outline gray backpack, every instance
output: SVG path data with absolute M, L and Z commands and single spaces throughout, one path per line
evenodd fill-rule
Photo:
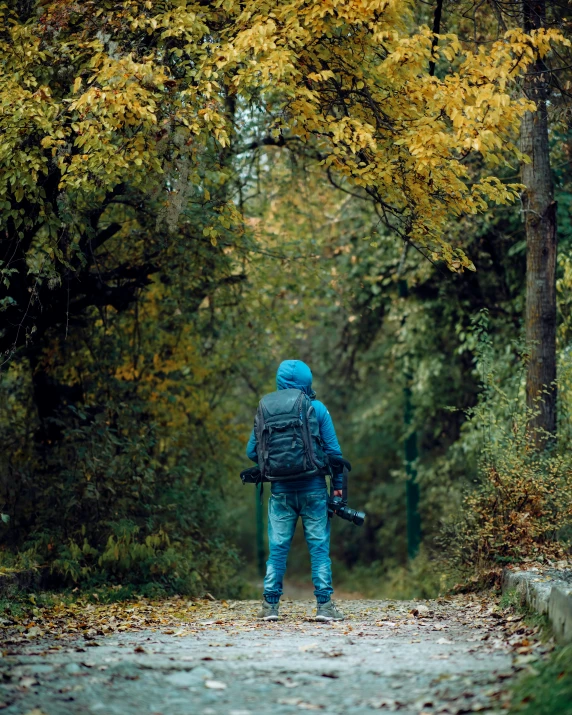
M 315 411 L 310 399 L 303 391 L 296 389 L 285 389 L 268 394 L 261 399 L 255 416 L 254 429 L 257 441 L 258 462 L 262 478 L 270 481 L 285 481 L 322 475 L 328 472 L 326 457 Z

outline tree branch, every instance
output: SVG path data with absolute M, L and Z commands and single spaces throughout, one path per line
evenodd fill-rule
M 434 51 L 436 50 L 438 43 L 438 35 L 440 31 L 442 12 L 443 0 L 438 0 L 435 9 L 433 27 L 433 36 L 431 48 L 431 58 L 429 64 L 429 75 L 434 77 L 436 64 L 433 58 Z

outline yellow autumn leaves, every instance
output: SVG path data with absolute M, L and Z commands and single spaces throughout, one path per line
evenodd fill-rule
M 276 132 L 289 133 L 315 144 L 325 165 L 343 181 L 365 189 L 381 206 L 388 223 L 403 237 L 429 249 L 455 270 L 474 266 L 459 248 L 450 246 L 443 237 L 447 221 L 453 216 L 483 210 L 489 202 L 506 203 L 515 199 L 521 187 L 517 184 L 505 184 L 484 170 L 524 160 L 513 141 L 522 115 L 535 106 L 520 96 L 514 82 L 539 53 L 543 56 L 554 41 L 566 41 L 554 31 L 539 31 L 529 36 L 514 30 L 482 52 L 472 53 L 453 35 L 441 36 L 433 59 L 438 62 L 439 77 L 429 76 L 428 68 L 432 55 L 433 34 L 425 27 L 413 32 L 407 3 L 389 0 L 381 3 L 346 0 L 307 3 L 299 0 L 277 3 L 253 0 L 237 17 L 237 30 L 230 32 L 219 54 L 217 68 L 231 72 L 236 91 L 258 92 L 274 110 Z
M 524 160 L 514 143 L 521 116 L 535 106 L 520 96 L 515 82 L 537 55 L 545 55 L 554 42 L 567 42 L 554 29 L 526 35 L 514 29 L 484 50 L 472 52 L 453 35 L 443 35 L 435 48 L 430 29 L 414 27 L 409 3 L 398 0 L 249 0 L 219 0 L 208 5 L 178 1 L 153 3 L 131 0 L 115 10 L 92 9 L 93 18 L 78 29 L 65 24 L 66 5 L 57 1 L 44 6 L 45 25 L 14 23 L 0 45 L 0 61 L 6 70 L 0 79 L 0 161 L 4 168 L 0 182 L 0 198 L 30 199 L 42 203 L 36 179 L 47 172 L 50 159 L 57 158 L 62 189 L 109 189 L 125 179 L 140 185 L 154 181 L 163 173 L 163 133 L 177 127 L 187 132 L 188 142 L 207 144 L 211 136 L 224 148 L 239 128 L 228 110 L 228 101 L 255 102 L 269 114 L 272 133 L 294 136 L 312 145 L 315 155 L 338 180 L 370 194 L 395 232 L 445 260 L 452 269 L 474 267 L 459 247 L 449 245 L 443 235 L 450 216 L 481 211 L 488 202 L 505 203 L 517 197 L 521 186 L 501 182 L 490 174 L 505 164 Z M 53 92 L 42 77 L 45 64 L 59 72 L 64 65 L 75 72 L 68 85 Z M 62 25 L 60 45 L 44 29 L 57 20 Z M 430 60 L 437 62 L 437 76 L 429 76 Z

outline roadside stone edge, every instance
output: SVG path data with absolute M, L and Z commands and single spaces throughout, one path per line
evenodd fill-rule
M 572 580 L 568 571 L 562 574 L 563 578 L 559 578 L 554 572 L 548 573 L 539 569 L 521 570 L 512 570 L 507 568 L 503 570 L 502 585 L 502 592 L 505 593 L 514 591 L 518 594 L 521 604 L 527 606 L 542 615 L 547 616 L 553 628 L 556 640 L 565 643 L 572 642 Z

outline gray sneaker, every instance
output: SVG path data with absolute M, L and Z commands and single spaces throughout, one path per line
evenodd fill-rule
M 344 616 L 336 607 L 332 600 L 322 604 L 318 604 L 315 620 L 321 622 L 329 622 L 335 620 L 344 620 Z
M 266 621 L 275 621 L 279 620 L 279 603 L 271 604 L 264 598 L 262 603 L 262 607 L 257 616 L 258 619 Z

